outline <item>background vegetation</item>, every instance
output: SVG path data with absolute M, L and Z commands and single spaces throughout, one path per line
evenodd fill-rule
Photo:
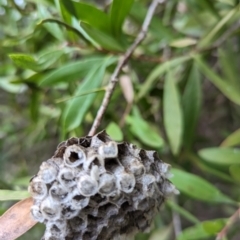
M 240 13 L 238 0 L 170 0 L 161 2 L 151 23 L 146 39 L 136 50 L 120 75 L 120 83 L 115 90 L 99 130 L 104 129 L 117 141 L 126 140 L 146 149 L 156 149 L 163 160 L 173 166 L 173 182 L 181 192 L 179 196 L 168 201 L 156 218 L 152 231 L 147 234 L 140 234 L 135 239 L 166 240 L 176 239 L 180 240 L 215 239 L 216 235 L 238 209 L 240 176 L 240 107 L 240 82 L 239 77 L 240 55 Z M 41 162 L 51 157 L 57 145 L 61 140 L 74 136 L 84 136 L 88 134 L 107 85 L 118 59 L 135 39 L 147 11 L 150 1 L 144 0 L 83 1 L 75 2 L 68 0 L 0 0 L 0 175 L 0 210 L 1 214 L 17 200 L 27 196 L 26 191 L 30 177 L 35 174 Z M 240 230 L 233 217 L 230 226 L 226 231 L 227 236 L 220 239 L 240 239 Z M 38 225 L 18 239 L 39 239 L 44 230 L 44 226 Z

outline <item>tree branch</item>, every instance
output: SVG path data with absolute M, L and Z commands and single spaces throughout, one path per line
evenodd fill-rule
M 110 80 L 101 105 L 97 113 L 97 115 L 95 119 L 91 129 L 89 133 L 89 137 L 90 136 L 94 135 L 101 122 L 103 116 L 109 103 L 117 82 L 119 82 L 117 78 L 120 72 L 124 65 L 129 59 L 138 45 L 142 42 L 146 35 L 150 23 L 156 8 L 159 3 L 163 1 L 164 0 L 153 0 L 149 8 L 142 26 L 141 30 L 137 36 L 134 42 L 127 50 L 125 54 L 121 57 L 120 57 L 117 65 L 113 73 L 110 78 Z

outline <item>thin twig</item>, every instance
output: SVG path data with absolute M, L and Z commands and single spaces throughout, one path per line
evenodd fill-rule
M 236 220 L 237 222 L 238 217 L 240 220 L 240 208 L 230 217 L 228 222 L 224 227 L 218 234 L 216 240 L 223 240 L 226 236 L 229 229 L 234 223 Z
M 173 225 L 175 237 L 177 240 L 177 236 L 182 232 L 181 221 L 180 215 L 175 211 L 173 209 L 172 211 Z M 175 196 L 173 200 L 175 202 L 173 203 L 179 204 L 177 203 L 177 199 Z
M 89 133 L 89 137 L 90 136 L 94 135 L 101 122 L 103 116 L 109 103 L 117 82 L 119 82 L 117 78 L 121 70 L 124 65 L 129 59 L 136 48 L 143 40 L 145 37 L 147 33 L 148 29 L 150 23 L 156 8 L 159 3 L 163 1 L 159 0 L 153 0 L 149 8 L 142 26 L 141 30 L 136 38 L 134 42 L 128 49 L 124 55 L 124 56 L 120 57 L 117 65 L 113 73 L 110 78 L 109 84 L 101 105 L 97 113 L 97 115 L 95 119 L 91 129 Z

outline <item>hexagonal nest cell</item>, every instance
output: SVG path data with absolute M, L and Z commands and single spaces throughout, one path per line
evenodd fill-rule
M 164 201 L 164 199 L 170 195 L 178 192 L 168 179 L 169 173 L 169 165 L 160 160 L 156 152 L 139 149 L 134 145 L 125 142 L 119 143 L 114 141 L 103 131 L 91 137 L 73 138 L 59 144 L 53 157 L 45 162 L 43 162 L 37 175 L 33 177 L 30 183 L 29 190 L 34 200 L 34 204 L 30 210 L 34 219 L 45 224 L 46 228 L 45 233 L 42 240 L 54 240 L 69 239 L 78 240 L 123 239 L 140 231 L 146 231 L 150 226 L 155 215 Z

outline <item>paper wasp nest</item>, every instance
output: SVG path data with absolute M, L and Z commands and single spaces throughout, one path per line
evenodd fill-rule
M 168 179 L 169 165 L 161 161 L 155 151 L 146 151 L 126 142 L 122 143 L 117 143 L 111 140 L 109 136 L 103 131 L 92 137 L 78 138 L 72 138 L 64 142 L 60 143 L 53 157 L 45 162 L 43 162 L 37 175 L 32 178 L 29 188 L 29 190 L 34 200 L 34 204 L 31 209 L 31 213 L 36 220 L 46 224 L 46 230 L 42 240 L 96 240 L 128 239 L 126 237 L 140 231 L 144 231 L 148 229 L 156 213 L 166 197 L 170 195 L 178 192 Z

